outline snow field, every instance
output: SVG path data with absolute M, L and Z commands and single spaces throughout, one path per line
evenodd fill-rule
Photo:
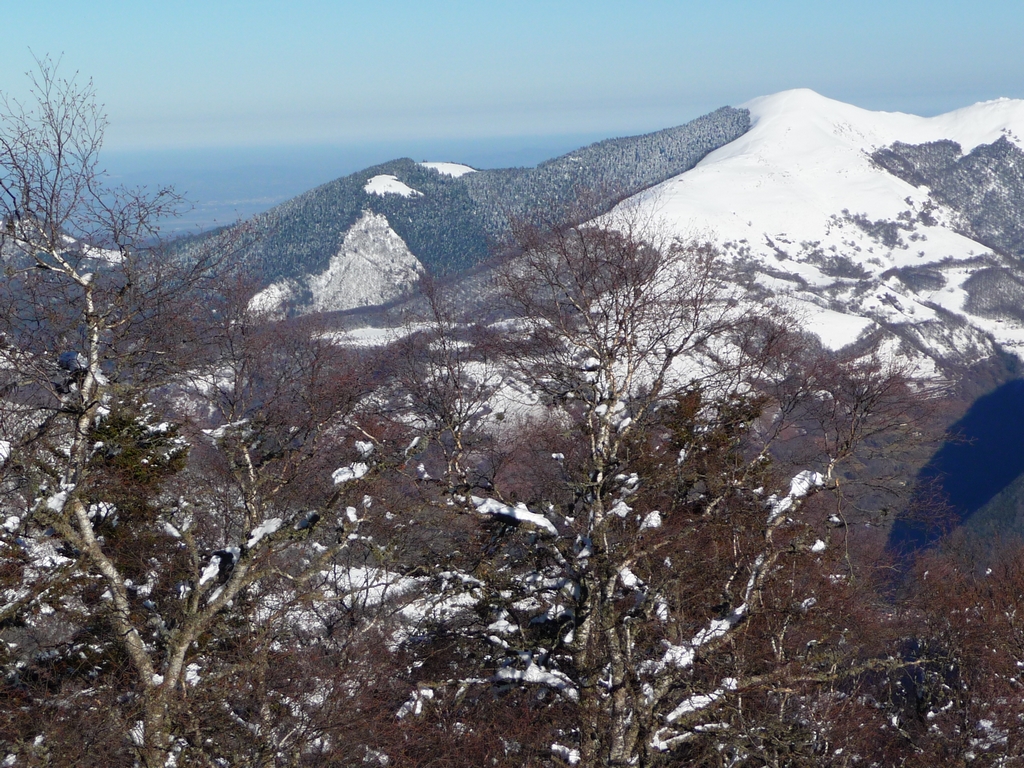
M 915 218 L 929 202 L 928 189 L 914 187 L 873 164 L 870 153 L 898 142 L 917 144 L 945 139 L 959 142 L 964 153 L 1005 136 L 1020 146 L 1024 128 L 1024 101 L 1004 99 L 981 103 L 937 117 L 868 111 L 801 88 L 755 99 L 743 105 L 751 111 L 752 128 L 745 135 L 709 154 L 695 168 L 622 203 L 661 223 L 666 235 L 685 239 L 698 232 L 725 246 L 727 255 L 750 262 L 761 271 L 757 282 L 779 293 L 789 293 L 805 314 L 807 329 L 820 337 L 824 345 L 835 350 L 853 342 L 876 321 L 917 325 L 936 318 L 925 304 L 930 301 L 969 319 L 977 335 L 992 335 L 995 341 L 1020 354 L 1024 347 L 1024 327 L 965 314 L 961 285 L 974 269 L 953 275 L 948 266 L 986 253 L 986 247 L 954 231 L 954 213 L 940 208 L 931 212 L 938 224 L 926 227 Z M 942 265 L 949 279 L 946 289 L 894 296 L 893 279 L 884 285 L 880 275 L 890 269 Z M 816 298 L 844 283 L 861 284 L 866 280 L 878 286 L 873 296 L 855 299 L 837 297 L 829 307 Z M 898 222 L 902 213 L 906 218 L 896 246 L 883 245 L 856 222 Z M 845 281 L 822 271 L 827 260 L 842 257 L 864 269 L 864 277 Z M 780 280 L 779 272 L 793 277 Z

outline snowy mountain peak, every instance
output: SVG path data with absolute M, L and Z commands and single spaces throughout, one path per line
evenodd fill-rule
M 934 117 L 922 117 L 906 113 L 873 111 L 828 98 L 806 88 L 789 90 L 753 99 L 742 106 L 751 112 L 752 131 L 760 125 L 778 123 L 790 130 L 789 137 L 794 141 L 801 132 L 805 133 L 816 128 L 839 137 L 856 138 L 858 132 L 866 139 L 884 146 L 896 141 L 917 144 L 946 139 L 958 142 L 965 153 L 982 144 L 992 143 L 1005 134 L 1021 146 L 1020 136 L 1024 127 L 1024 100 L 1003 98 L 982 102 Z M 851 136 L 843 129 L 854 129 Z
M 706 156 L 696 167 L 638 195 L 623 205 L 638 205 L 662 222 L 669 234 L 684 237 L 698 231 L 723 245 L 736 267 L 748 275 L 753 290 L 785 297 L 814 321 L 808 324 L 830 346 L 842 346 L 882 327 L 926 359 L 971 362 L 994 353 L 997 344 L 1024 358 L 1024 318 L 1007 317 L 1005 305 L 997 311 L 980 299 L 978 274 L 997 269 L 1017 269 L 1024 252 L 1024 144 L 1024 101 L 1005 99 L 981 103 L 936 117 L 870 111 L 830 99 L 807 89 L 797 89 L 755 99 L 744 105 L 751 114 L 751 130 Z
M 666 235 L 686 238 L 698 233 L 721 246 L 738 280 L 755 300 L 772 297 L 786 302 L 825 346 L 837 350 L 883 334 L 894 352 L 915 358 L 934 375 L 956 375 L 949 367 L 969 365 L 1005 350 L 1024 358 L 1024 106 L 1024 100 L 997 99 L 933 117 L 862 109 L 803 88 L 757 98 L 738 109 L 724 108 L 685 125 L 642 136 L 598 142 L 529 169 L 474 170 L 458 163 L 396 160 L 326 184 L 262 216 L 253 257 L 269 274 L 294 288 L 292 305 L 301 311 L 349 308 L 394 300 L 415 283 L 422 265 L 440 274 L 457 272 L 487 259 L 489 244 L 506 237 L 509 214 L 524 219 L 577 201 L 580 190 L 635 192 L 624 204 L 662 224 Z M 620 196 L 597 199 L 586 214 L 600 217 Z

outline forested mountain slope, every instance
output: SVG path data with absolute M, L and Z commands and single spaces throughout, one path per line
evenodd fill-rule
M 255 218 L 251 224 L 254 242 L 247 254 L 268 282 L 284 278 L 299 279 L 324 271 L 341 245 L 345 235 L 366 210 L 385 217 L 392 228 L 424 266 L 436 273 L 460 270 L 486 259 L 490 244 L 504 235 L 509 217 L 528 217 L 573 203 L 582 191 L 592 195 L 586 214 L 598 215 L 622 198 L 688 170 L 710 152 L 742 135 L 750 125 L 748 111 L 725 107 L 686 124 L 647 135 L 606 140 L 543 163 L 539 167 L 462 172 L 450 164 L 417 163 L 410 159 L 394 160 L 324 184 Z M 372 181 L 392 177 L 401 187 Z
M 325 297 L 314 290 L 332 274 L 348 273 L 345 237 L 356 223 L 372 213 L 382 242 L 402 242 L 418 265 L 405 259 L 402 268 L 451 275 L 481 262 L 506 235 L 508 222 L 573 208 L 576 216 L 598 216 L 620 200 L 662 224 L 665 237 L 705 237 L 729 254 L 736 279 L 753 299 L 780 295 L 826 347 L 838 349 L 879 334 L 890 337 L 889 350 L 916 360 L 928 376 L 956 376 L 953 369 L 1024 348 L 1024 275 L 1018 267 L 1024 246 L 1024 155 L 1019 137 L 1024 131 L 1024 102 L 1009 100 L 987 102 L 933 118 L 867 111 L 802 89 L 759 98 L 738 109 L 724 108 L 682 126 L 647 135 L 600 142 L 531 168 L 475 171 L 462 165 L 395 160 L 321 186 L 256 218 L 248 227 L 254 243 L 246 251 L 265 283 L 276 283 L 275 296 L 290 297 L 292 306 L 306 309 L 346 309 L 399 299 L 408 293 L 409 279 L 364 296 L 355 288 Z

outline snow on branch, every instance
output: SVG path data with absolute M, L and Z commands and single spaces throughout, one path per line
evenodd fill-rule
M 525 670 L 519 670 L 506 667 L 498 670 L 494 677 L 494 681 L 502 683 L 519 682 L 543 685 L 561 692 L 574 701 L 578 699 L 578 691 L 569 677 L 560 671 L 542 667 L 532 662 Z
M 246 549 L 251 549 L 257 545 L 264 537 L 277 532 L 283 524 L 283 518 L 275 517 L 267 520 L 262 523 L 253 530 L 246 544 Z
M 717 689 L 707 694 L 697 694 L 684 699 L 678 706 L 665 716 L 666 722 L 672 723 L 689 714 L 709 707 L 722 698 L 727 692 L 736 690 L 738 683 L 735 678 L 725 678 Z
M 474 496 L 470 498 L 477 511 L 483 514 L 498 517 L 510 518 L 518 522 L 523 522 L 531 524 L 553 535 L 558 535 L 557 527 L 541 514 L 530 512 L 522 501 L 514 506 L 510 506 L 493 499 L 486 499 Z
M 770 510 L 768 521 L 769 526 L 773 523 L 782 515 L 792 508 L 796 501 L 806 496 L 814 489 L 824 485 L 825 479 L 820 473 L 810 470 L 803 470 L 792 479 L 789 493 L 780 500 L 774 495 L 768 499 Z

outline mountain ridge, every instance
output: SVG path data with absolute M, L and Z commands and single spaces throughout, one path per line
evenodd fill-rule
M 1020 257 L 1012 248 L 994 247 L 993 238 L 1005 230 L 1007 244 L 1016 243 L 1017 213 L 1012 205 L 984 206 L 984 200 L 1019 200 L 1024 192 L 1017 165 L 1024 165 L 1019 135 L 1024 134 L 1024 102 L 1007 99 L 985 102 L 931 118 L 865 110 L 799 88 L 744 103 L 751 115 L 751 128 L 743 136 L 709 154 L 694 168 L 622 202 L 660 220 L 668 236 L 687 237 L 696 233 L 718 243 L 753 293 L 784 300 L 805 317 L 804 323 L 837 350 L 873 333 L 889 334 L 888 351 L 918 361 L 923 375 L 949 376 L 953 367 L 972 364 L 1005 350 L 1020 358 L 1024 351 L 1024 325 L 1012 317 L 979 312 L 985 278 L 970 280 L 990 269 L 1020 275 Z M 948 161 L 958 169 L 950 185 L 961 189 L 964 205 L 953 204 L 955 195 L 908 182 L 884 164 L 899 152 L 892 146 L 920 146 L 943 141 L 946 153 L 960 148 Z M 980 226 L 994 237 L 977 239 Z
M 602 213 L 615 202 L 696 165 L 709 152 L 741 135 L 749 126 L 748 112 L 727 106 L 680 126 L 639 136 L 610 139 L 583 147 L 532 168 L 483 170 L 455 177 L 407 158 L 389 161 L 324 184 L 255 217 L 247 224 L 254 238 L 245 256 L 267 280 L 298 279 L 323 271 L 341 244 L 346 232 L 366 210 L 385 216 L 390 225 L 422 263 L 434 273 L 461 271 L 488 258 L 492 244 L 505 235 L 509 216 L 527 218 L 573 202 L 583 190 L 599 192 L 587 216 Z M 410 196 L 367 191 L 367 183 L 379 176 L 389 176 L 421 194 Z

